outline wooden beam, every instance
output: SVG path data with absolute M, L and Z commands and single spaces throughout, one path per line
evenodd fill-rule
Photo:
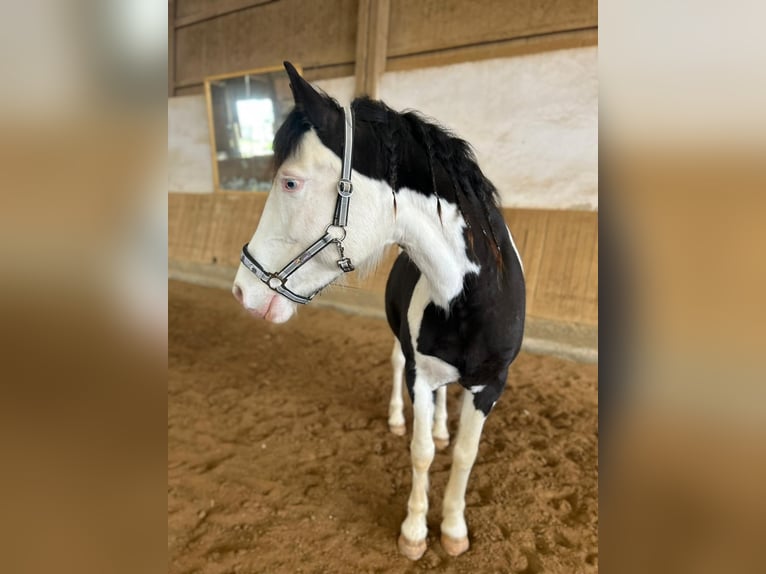
M 318 66 L 306 67 L 302 69 L 302 76 L 308 81 L 312 82 L 325 79 L 353 76 L 355 67 L 353 62 L 347 63 L 333 64 Z M 204 78 L 187 82 L 175 82 L 175 91 L 176 95 L 186 95 L 204 93 Z
M 370 71 L 367 78 L 368 84 L 368 92 L 371 97 L 377 98 L 378 86 L 379 80 L 385 71 L 387 52 L 387 46 L 389 26 L 390 0 L 375 0 L 375 9 L 371 23 L 370 34 L 371 45 L 368 60 L 370 67 Z
M 379 79 L 385 70 L 390 8 L 390 0 L 359 0 L 358 24 L 357 30 L 356 73 L 356 85 L 355 92 L 357 96 L 366 95 L 374 99 L 377 98 Z
M 541 34 L 505 40 L 488 42 L 427 51 L 399 56 L 389 56 L 386 66 L 387 71 L 398 71 L 437 66 L 442 66 L 465 62 L 496 58 L 504 58 L 528 55 L 543 52 L 583 47 L 594 46 L 598 45 L 598 27 L 584 29 Z
M 369 22 L 372 0 L 359 0 L 358 11 L 358 16 L 356 36 L 355 85 L 355 96 L 363 95 L 366 83 L 368 48 L 368 42 L 367 38 L 368 34 Z
M 177 87 L 185 87 L 201 81 L 207 76 L 249 69 L 279 65 L 286 59 L 300 65 L 305 70 L 314 67 L 354 63 L 356 48 L 357 0 L 325 0 L 313 2 L 297 0 L 281 0 L 258 5 L 254 7 L 176 30 L 176 71 Z M 185 13 L 177 12 L 179 19 L 208 5 L 205 0 L 195 0 Z
M 254 7 L 277 1 L 275 0 L 219 0 L 216 2 L 210 2 L 208 6 L 204 9 L 174 20 L 175 29 L 188 26 Z

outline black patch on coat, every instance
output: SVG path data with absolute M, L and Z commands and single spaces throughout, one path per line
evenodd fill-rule
M 411 400 L 413 398 L 415 375 L 415 363 L 407 315 L 412 293 L 421 274 L 418 268 L 406 254 L 402 253 L 395 261 L 386 286 L 385 307 L 387 318 L 390 328 L 401 344 L 402 352 L 405 358 L 405 381 Z

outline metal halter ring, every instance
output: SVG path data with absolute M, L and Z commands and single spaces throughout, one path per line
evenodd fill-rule
M 333 242 L 338 243 L 342 242 L 346 237 L 346 227 L 336 225 L 332 223 L 326 227 L 325 232 L 326 234 L 329 233 L 330 228 L 336 228 L 341 230 L 342 234 L 340 237 L 336 238 L 333 237 L 332 240 Z
M 273 275 L 268 278 L 267 284 L 273 291 L 279 288 L 284 286 L 284 281 L 282 278 L 275 275 Z

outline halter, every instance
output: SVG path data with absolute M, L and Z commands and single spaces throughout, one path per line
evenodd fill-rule
M 317 240 L 279 271 L 275 273 L 267 272 L 248 251 L 248 242 L 243 246 L 240 259 L 242 264 L 269 288 L 296 303 L 307 304 L 326 286 L 321 287 L 306 297 L 297 294 L 284 285 L 291 275 L 331 243 L 336 243 L 339 252 L 338 267 L 345 273 L 353 271 L 354 267 L 350 259 L 344 255 L 343 241 L 346 236 L 346 230 L 350 200 L 353 190 L 351 179 L 353 138 L 353 113 L 351 109 L 344 107 L 345 127 L 345 137 L 342 164 L 342 173 L 337 185 L 338 194 L 333 221 L 326 227 L 324 235 Z

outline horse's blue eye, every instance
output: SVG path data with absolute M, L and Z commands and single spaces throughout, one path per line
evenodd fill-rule
M 293 191 L 299 191 L 301 188 L 303 183 L 302 180 L 295 178 L 284 178 L 282 181 L 282 186 L 283 190 L 292 192 Z

